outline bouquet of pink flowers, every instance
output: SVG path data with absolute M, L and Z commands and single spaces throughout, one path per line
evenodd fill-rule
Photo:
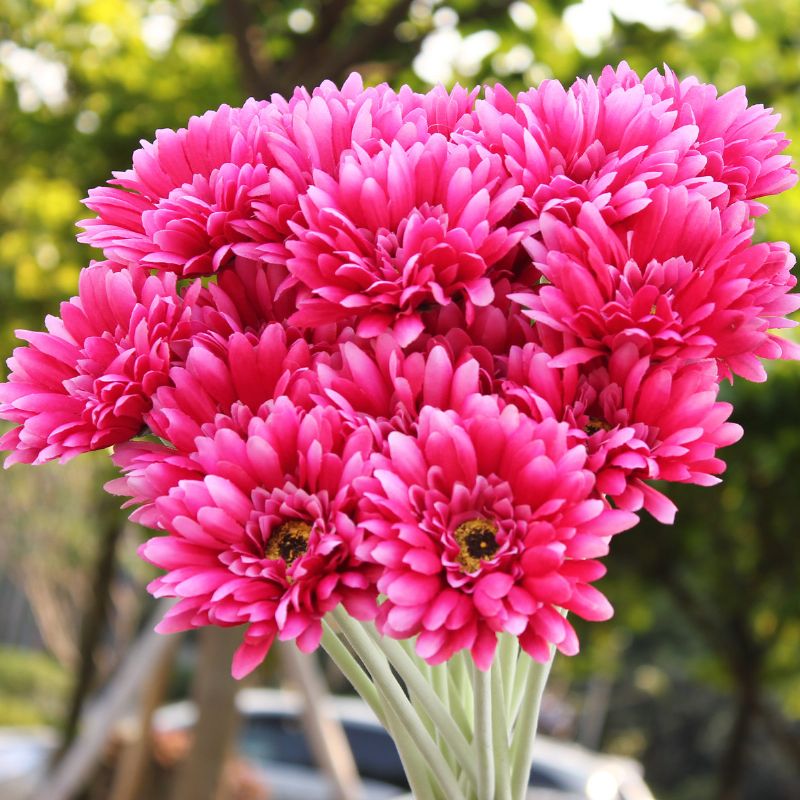
M 40 332 L 23 331 L 0 391 L 0 416 L 17 424 L 0 441 L 13 462 L 40 463 L 112 446 L 122 476 L 107 487 L 136 507 L 131 518 L 158 532 L 140 552 L 165 573 L 150 585 L 155 596 L 179 598 L 160 625 L 164 633 L 208 625 L 245 627 L 232 672 L 241 677 L 260 664 L 276 637 L 311 652 L 322 643 L 395 737 L 417 800 L 522 800 L 527 783 L 539 701 L 554 650 L 574 655 L 579 643 L 567 615 L 603 621 L 613 609 L 594 585 L 613 536 L 634 526 L 642 509 L 669 524 L 677 509 L 652 481 L 715 484 L 725 465 L 716 452 L 742 435 L 717 393 L 722 379 L 765 380 L 762 359 L 797 358 L 798 347 L 770 331 L 795 324 L 786 316 L 800 307 L 787 244 L 754 242 L 754 219 L 767 210 L 757 198 L 785 191 L 797 181 L 771 110 L 749 105 L 741 88 L 719 97 L 713 86 L 653 71 L 641 80 L 625 63 L 566 89 L 554 80 L 513 97 L 504 87 L 419 93 L 349 80 L 206 113 L 178 131 L 162 130 L 134 154 L 132 167 L 89 195 L 81 240 L 102 250 L 106 259 L 82 270 L 78 292 Z

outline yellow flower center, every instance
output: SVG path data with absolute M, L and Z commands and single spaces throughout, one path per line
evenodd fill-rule
M 270 559 L 283 559 L 287 566 L 291 566 L 295 560 L 303 555 L 307 550 L 311 531 L 311 527 L 308 523 L 297 520 L 289 520 L 282 523 L 272 531 L 265 547 L 265 556 Z
M 482 561 L 490 559 L 497 551 L 499 547 L 496 536 L 498 530 L 496 525 L 484 519 L 473 519 L 461 523 L 454 532 L 454 537 L 460 549 L 459 553 L 456 559 L 466 572 L 475 572 L 481 565 Z
M 585 425 L 584 429 L 587 434 L 591 435 L 601 430 L 610 431 L 614 427 L 602 419 L 591 417 Z

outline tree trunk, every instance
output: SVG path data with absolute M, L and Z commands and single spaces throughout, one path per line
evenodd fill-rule
M 61 604 L 48 579 L 48 572 L 34 563 L 23 564 L 22 573 L 22 586 L 27 597 L 41 637 L 46 647 L 60 663 L 71 669 L 77 663 L 79 655 L 75 640 L 75 628 L 72 616 Z
M 98 514 L 100 518 L 100 534 L 99 551 L 90 590 L 86 611 L 81 624 L 78 667 L 64 726 L 61 754 L 65 751 L 74 739 L 85 700 L 91 689 L 96 675 L 96 653 L 107 625 L 112 583 L 115 575 L 117 546 L 124 528 L 124 523 L 119 510 L 117 498 L 104 493 L 98 500 Z
M 758 710 L 767 732 L 776 744 L 782 747 L 786 755 L 792 762 L 796 770 L 800 773 L 800 733 L 795 724 L 784 716 L 781 711 L 765 698 L 761 698 Z
M 146 784 L 152 766 L 153 716 L 156 710 L 164 701 L 164 697 L 167 691 L 176 653 L 181 640 L 179 636 L 170 636 L 166 647 L 156 662 L 152 676 L 142 691 L 135 727 L 127 738 L 123 738 L 107 800 L 137 800 L 143 796 L 142 789 Z
M 740 685 L 736 714 L 722 758 L 718 774 L 718 783 L 717 800 L 739 800 L 743 797 L 744 781 L 748 762 L 747 747 L 752 725 L 758 706 L 758 696 L 757 681 L 754 676 L 750 676 Z
M 179 767 L 170 800 L 215 800 L 219 791 L 225 760 L 232 748 L 238 723 L 235 696 L 240 685 L 231 677 L 231 662 L 234 651 L 241 640 L 241 628 L 208 627 L 199 632 L 200 650 L 194 681 L 194 695 L 198 708 L 198 716 L 193 733 L 192 751 Z
M 247 92 L 252 96 L 259 98 L 268 96 L 266 71 L 268 65 L 264 63 L 260 55 L 256 50 L 253 34 L 256 30 L 247 0 L 225 0 L 224 5 L 227 26 L 234 40 L 243 84 Z

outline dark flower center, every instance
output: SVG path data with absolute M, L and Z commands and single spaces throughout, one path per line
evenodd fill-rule
M 474 572 L 480 568 L 482 561 L 490 559 L 497 551 L 499 547 L 496 539 L 497 527 L 492 523 L 483 519 L 474 519 L 461 523 L 455 530 L 454 537 L 459 547 L 460 551 L 456 559 L 467 572 Z
M 598 418 L 590 417 L 584 428 L 585 432 L 591 435 L 601 430 L 606 431 L 610 431 L 613 426 L 607 422 Z
M 295 560 L 306 553 L 312 527 L 306 522 L 295 520 L 290 520 L 282 523 L 272 531 L 265 547 L 265 556 L 269 559 L 283 559 L 287 566 L 291 566 Z

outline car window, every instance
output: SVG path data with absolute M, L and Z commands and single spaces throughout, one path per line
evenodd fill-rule
M 241 727 L 239 741 L 240 751 L 246 756 L 258 763 L 279 763 L 310 767 L 315 765 L 299 720 L 293 716 L 275 714 L 269 715 L 248 716 Z
M 299 719 L 293 715 L 276 714 L 249 715 L 242 726 L 240 734 L 240 749 L 243 754 L 259 763 L 282 763 L 313 768 L 315 763 Z M 374 725 L 346 722 L 344 726 L 360 775 L 364 778 L 377 780 L 395 785 L 404 790 L 408 788 L 400 758 L 395 746 L 387 732 Z
M 378 780 L 392 784 L 404 789 L 408 788 L 401 761 L 397 749 L 387 732 L 372 725 L 366 725 L 347 721 L 344 726 L 360 775 L 365 778 Z
M 529 786 L 533 787 L 542 788 L 565 789 L 563 781 L 559 780 L 557 774 L 551 772 L 544 768 L 540 764 L 536 764 L 535 768 L 531 772 L 529 782 Z

